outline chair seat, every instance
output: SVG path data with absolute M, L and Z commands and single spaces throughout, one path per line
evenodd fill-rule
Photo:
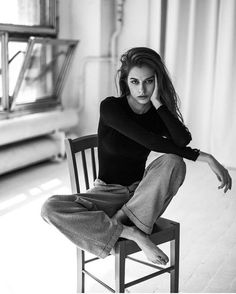
M 175 227 L 176 223 L 174 221 L 167 219 L 163 218 L 159 218 L 154 226 L 152 234 L 151 233 L 150 238 L 154 244 L 158 245 L 172 240 L 175 238 Z M 138 252 L 140 249 L 136 243 L 134 241 L 125 239 L 120 237 L 117 243 L 117 247 L 118 245 L 124 246 L 125 250 L 125 256 Z

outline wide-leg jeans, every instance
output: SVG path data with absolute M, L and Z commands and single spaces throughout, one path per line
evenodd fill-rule
M 101 258 L 108 256 L 121 234 L 124 226 L 111 218 L 120 208 L 124 212 L 132 223 L 138 228 L 146 234 L 151 234 L 155 222 L 163 213 L 183 182 L 186 174 L 186 167 L 182 158 L 176 155 L 170 154 L 164 154 L 151 162 L 145 170 L 142 180 L 129 186 L 124 186 L 116 184 L 107 184 L 97 178 L 93 188 L 84 193 L 69 195 L 56 195 L 51 197 L 44 203 L 41 213 L 42 217 L 49 223 L 53 225 L 77 246 Z

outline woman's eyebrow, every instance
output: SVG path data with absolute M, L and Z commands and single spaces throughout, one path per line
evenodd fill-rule
M 146 80 L 154 78 L 154 75 L 151 76 L 151 77 L 144 79 Z
M 149 77 L 144 80 L 144 81 L 147 80 L 154 78 L 154 75 L 153 75 Z M 132 77 L 129 78 L 131 79 L 138 80 L 138 78 Z

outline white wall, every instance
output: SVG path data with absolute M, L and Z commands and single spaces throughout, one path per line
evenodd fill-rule
M 84 66 L 87 57 L 92 56 L 99 56 L 108 54 L 104 49 L 106 46 L 107 40 L 107 36 L 112 28 L 112 25 L 107 25 L 107 32 L 104 32 L 104 25 L 112 15 L 108 10 L 112 10 L 112 2 L 108 0 L 59 0 L 59 38 L 68 38 L 80 40 L 72 64 L 69 76 L 63 92 L 63 96 L 62 100 L 65 105 L 79 108 L 79 126 L 74 130 L 79 134 L 86 134 L 96 132 L 98 117 L 99 102 L 98 97 L 100 90 L 99 74 L 100 70 L 98 62 L 89 62 Z M 106 18 L 103 14 L 107 14 Z
M 126 0 L 124 8 L 124 26 L 121 35 L 119 39 L 119 45 L 118 49 L 120 54 L 132 47 L 139 46 L 147 46 L 151 47 L 159 52 L 160 32 L 160 0 Z
M 80 121 L 76 132 L 80 135 L 88 134 L 96 132 L 99 115 L 99 105 L 101 100 L 110 95 L 115 95 L 112 85 L 114 82 L 114 78 L 108 62 L 99 63 L 98 61 L 88 62 L 83 73 L 82 69 L 85 58 L 92 56 L 110 56 L 110 39 L 115 29 L 115 0 L 59 0 L 59 37 L 76 39 L 80 40 L 68 79 L 63 94 L 63 103 L 68 106 L 79 107 L 79 113 Z M 149 46 L 157 50 L 159 49 L 159 27 L 160 0 L 125 0 L 124 5 L 124 18 L 123 27 L 118 42 L 118 49 L 117 51 L 119 55 L 131 47 L 138 46 Z

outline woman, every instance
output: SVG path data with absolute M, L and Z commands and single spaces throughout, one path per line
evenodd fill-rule
M 177 104 L 177 95 L 160 56 L 154 50 L 144 47 L 129 49 L 121 58 L 121 66 L 118 72 L 120 90 L 121 94 L 119 98 L 109 97 L 101 102 L 98 132 L 98 144 L 99 174 L 93 188 L 82 194 L 60 196 L 54 196 L 48 199 L 42 209 L 42 215 L 45 220 L 54 225 L 76 245 L 102 258 L 106 257 L 111 251 L 119 237 L 130 239 L 136 242 L 143 251 L 149 261 L 165 265 L 168 261 L 168 256 L 150 241 L 149 236 L 156 221 L 164 211 L 184 181 L 186 169 L 183 157 L 190 160 L 207 162 L 212 170 L 221 182 L 219 188 L 224 189 L 224 193 L 231 188 L 231 178 L 227 170 L 211 155 L 187 146 L 191 140 L 191 135 L 185 126 Z M 150 151 L 165 153 L 153 161 L 145 168 L 146 162 Z

